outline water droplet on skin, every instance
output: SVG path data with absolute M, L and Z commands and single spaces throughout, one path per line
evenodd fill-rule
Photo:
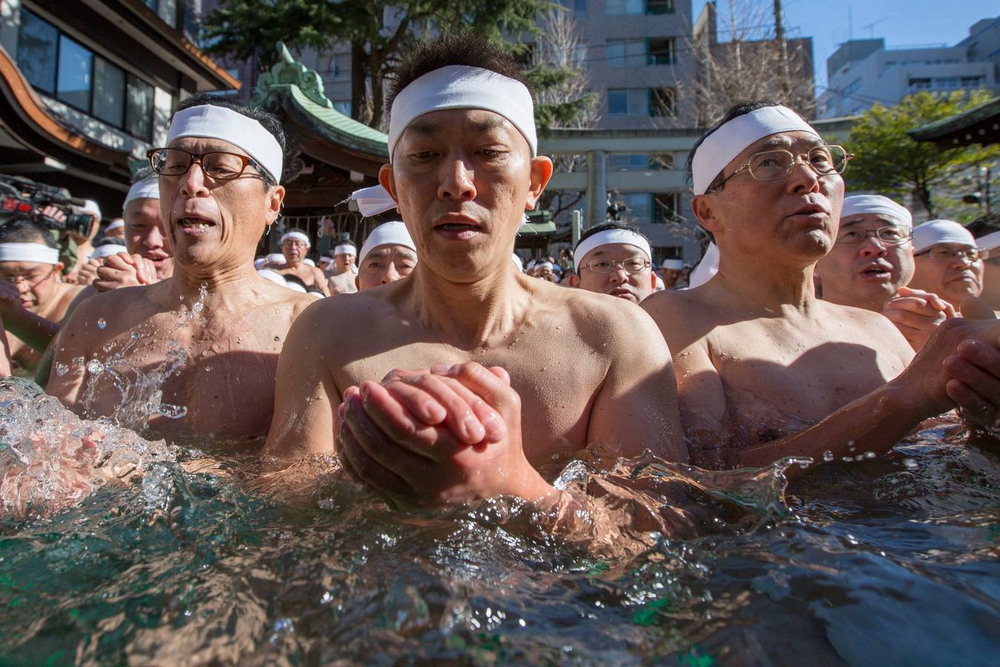
M 106 321 L 102 318 L 98 320 L 97 325 L 100 330 L 104 330 L 105 329 L 107 325 Z
M 279 342 L 280 340 L 280 336 L 275 336 L 274 339 L 275 342 Z
M 103 372 L 104 368 L 103 364 L 96 358 L 89 361 L 86 366 L 88 372 L 95 374 L 99 374 Z
M 57 376 L 61 377 L 65 375 L 68 371 L 69 367 L 64 364 L 56 363 L 55 366 Z
M 828 450 L 823 452 L 822 457 L 823 461 L 826 462 L 830 462 L 834 460 L 834 456 L 832 452 L 833 451 Z

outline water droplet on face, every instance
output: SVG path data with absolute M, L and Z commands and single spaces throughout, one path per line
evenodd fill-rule
M 98 320 L 97 325 L 100 330 L 104 330 L 105 329 L 107 325 L 106 321 L 102 318 Z
M 280 340 L 280 336 L 275 336 L 274 339 L 275 342 L 279 342 Z

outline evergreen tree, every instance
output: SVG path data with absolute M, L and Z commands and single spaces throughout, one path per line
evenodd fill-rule
M 957 218 L 962 207 L 956 205 L 966 191 L 960 181 L 982 165 L 995 163 L 1000 156 L 1000 146 L 980 147 L 974 146 L 942 149 L 930 142 L 919 142 L 907 135 L 908 131 L 951 116 L 988 101 L 991 95 L 985 90 L 970 94 L 962 90 L 943 97 L 924 92 L 905 97 L 897 106 L 887 107 L 878 104 L 862 114 L 858 123 L 851 129 L 847 147 L 855 156 L 846 173 L 849 191 L 874 191 L 884 195 L 911 195 L 926 211 L 930 218 L 940 217 L 940 209 Z

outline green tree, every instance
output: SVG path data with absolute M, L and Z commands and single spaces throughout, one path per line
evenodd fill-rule
M 916 142 L 906 132 L 953 115 L 991 99 L 987 90 L 970 94 L 959 90 L 949 95 L 939 96 L 924 92 L 908 96 L 894 107 L 875 106 L 861 115 L 860 120 L 849 132 L 848 147 L 855 155 L 846 173 L 849 190 L 871 190 L 882 194 L 900 196 L 908 193 L 921 204 L 931 218 L 937 217 L 934 191 L 940 191 L 957 200 L 963 193 L 955 188 L 958 179 L 980 165 L 996 161 L 1000 155 L 1000 147 L 961 147 L 943 150 L 930 142 Z
M 470 30 L 484 36 L 514 54 L 525 54 L 524 38 L 538 33 L 537 14 L 554 6 L 547 0 L 354 0 L 346 1 L 314 0 L 229 0 L 204 20 L 207 53 L 245 58 L 256 56 L 263 71 L 275 62 L 274 44 L 281 39 L 293 53 L 310 46 L 321 50 L 337 43 L 350 44 L 352 67 L 352 116 L 374 127 L 380 123 L 384 111 L 383 83 L 402 55 L 420 42 L 442 31 Z

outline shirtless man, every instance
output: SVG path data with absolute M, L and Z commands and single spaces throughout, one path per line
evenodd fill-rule
M 974 390 L 991 387 L 976 365 L 995 356 L 1000 324 L 953 318 L 942 325 L 916 358 L 898 330 L 881 315 L 816 299 L 813 287 L 813 267 L 834 245 L 845 185 L 840 174 L 849 158 L 841 147 L 828 146 L 809 125 L 786 107 L 754 103 L 737 106 L 695 146 L 692 162 L 694 192 L 692 207 L 701 225 L 714 236 L 720 255 L 718 273 L 700 288 L 655 294 L 643 303 L 659 325 L 675 355 L 682 417 L 693 463 L 708 467 L 764 466 L 784 456 L 808 456 L 820 462 L 827 451 L 838 457 L 885 452 L 925 418 L 950 410 L 957 403 L 985 412 L 988 407 Z
M 58 331 L 70 305 L 83 286 L 62 283 L 61 274 L 64 265 L 59 260 L 59 254 L 50 232 L 25 218 L 7 220 L 0 228 L 0 277 L 4 282 L 0 287 L 0 313 L 7 331 L 7 341 L 12 360 L 25 369 L 32 370 L 38 365 L 47 346 Z
M 138 401 L 140 424 L 127 424 L 170 435 L 198 434 L 230 439 L 261 436 L 269 427 L 278 354 L 292 320 L 313 300 L 258 277 L 252 266 L 254 251 L 263 231 L 277 218 L 285 189 L 276 183 L 281 174 L 283 131 L 271 115 L 208 96 L 196 96 L 181 102 L 168 131 L 168 147 L 149 152 L 152 169 L 159 174 L 160 213 L 174 254 L 174 276 L 158 283 L 100 293 L 82 302 L 54 343 L 56 357 L 47 390 L 76 412 L 90 416 L 109 415 L 121 418 Z M 142 403 L 155 399 L 160 385 L 158 374 L 162 379 L 162 405 L 176 407 L 144 408 Z
M 852 195 L 845 197 L 836 239 L 831 251 L 818 262 L 815 273 L 819 278 L 822 299 L 834 303 L 880 312 L 896 324 L 914 350 L 919 350 L 941 322 L 957 314 L 951 305 L 933 293 L 908 287 L 914 274 L 914 261 L 912 240 L 912 216 L 906 208 L 881 195 Z
M 403 221 L 390 221 L 380 225 L 371 232 L 362 247 L 358 264 L 357 287 L 359 292 L 399 280 L 409 275 L 417 263 L 416 248 Z
M 575 250 L 575 272 L 569 279 L 570 286 L 625 299 L 637 304 L 654 292 L 656 284 L 651 262 L 651 251 L 648 239 L 637 230 L 619 222 L 610 222 L 590 228 L 583 234 Z
M 282 235 L 280 242 L 281 250 L 285 260 L 284 266 L 273 269 L 284 276 L 296 276 L 307 289 L 314 289 L 319 291 L 325 296 L 331 296 L 327 286 L 327 280 L 321 269 L 305 262 L 306 256 L 311 245 L 309 238 L 305 233 L 297 230 L 291 230 Z
M 420 259 L 409 278 L 346 298 L 320 300 L 295 323 L 281 358 L 275 418 L 264 452 L 287 458 L 334 453 L 334 433 L 341 462 L 361 481 L 392 498 L 427 504 L 463 502 L 505 494 L 540 503 L 560 502 L 561 496 L 549 483 L 556 472 L 590 443 L 601 443 L 612 462 L 617 455 L 636 456 L 647 448 L 669 460 L 686 460 L 675 405 L 675 388 L 669 353 L 653 322 L 633 304 L 531 278 L 519 273 L 510 258 L 525 210 L 533 210 L 553 170 L 550 159 L 537 156 L 531 95 L 517 78 L 519 69 L 484 41 L 454 37 L 433 42 L 397 70 L 389 129 L 390 164 L 382 167 L 379 180 L 397 202 Z
M 331 273 L 328 277 L 328 290 L 331 295 L 353 293 L 357 291 L 355 278 L 357 273 L 355 262 L 357 252 L 355 246 L 349 242 L 335 246 L 334 251 L 334 266 Z

